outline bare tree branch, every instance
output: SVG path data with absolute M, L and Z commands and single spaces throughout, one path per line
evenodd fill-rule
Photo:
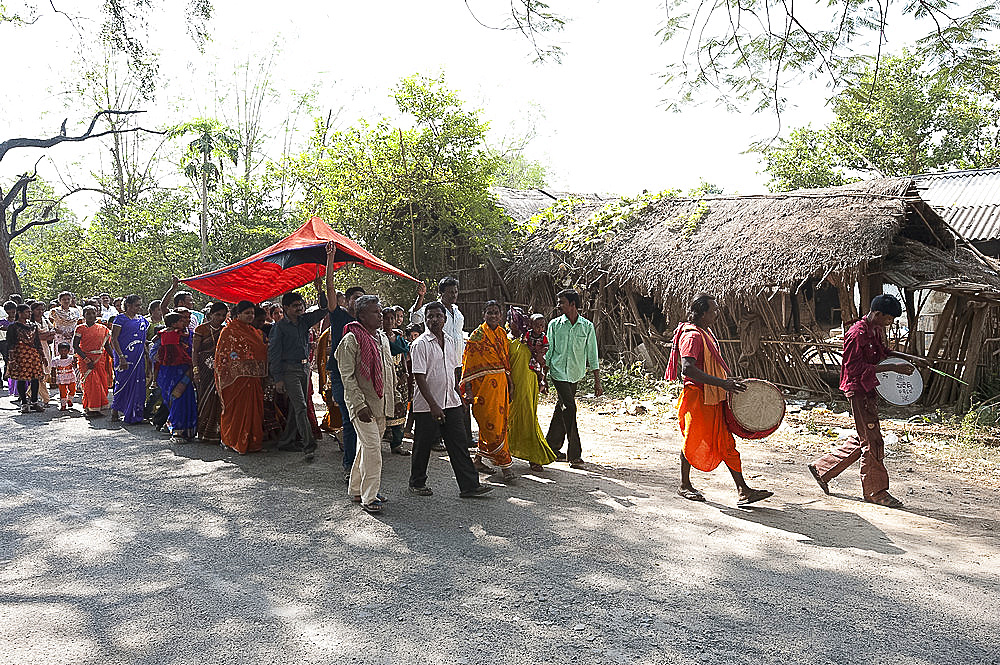
M 166 132 L 158 130 L 152 130 L 140 127 L 121 129 L 112 129 L 100 132 L 94 133 L 97 122 L 103 117 L 112 117 L 136 115 L 145 112 L 132 110 L 125 111 L 108 109 L 98 112 L 93 118 L 86 132 L 78 136 L 67 136 L 62 134 L 45 139 L 31 138 L 13 138 L 0 142 L 0 161 L 8 151 L 17 148 L 49 148 L 64 142 L 78 142 L 113 134 L 141 131 L 156 134 L 165 134 Z

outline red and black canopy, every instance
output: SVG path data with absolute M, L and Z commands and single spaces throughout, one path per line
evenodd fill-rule
M 233 303 L 243 300 L 259 303 L 304 285 L 326 273 L 326 243 L 333 241 L 337 247 L 334 270 L 352 263 L 414 281 L 418 280 L 375 256 L 350 239 L 335 231 L 318 217 L 313 217 L 293 233 L 277 243 L 233 265 L 205 274 L 181 280 L 188 286 L 214 298 Z

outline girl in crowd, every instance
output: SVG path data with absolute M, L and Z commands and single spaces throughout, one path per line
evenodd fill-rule
M 74 297 L 72 293 L 65 291 L 59 294 L 58 298 L 59 306 L 52 308 L 49 312 L 49 318 L 56 332 L 54 340 L 56 347 L 62 343 L 73 344 L 73 340 L 77 326 L 81 324 L 82 312 L 78 307 L 73 305 Z
M 113 318 L 111 339 L 115 362 L 114 389 L 112 407 L 112 419 L 122 418 L 126 424 L 135 424 L 143 421 L 146 398 L 146 357 L 148 321 L 139 314 L 142 304 L 140 296 L 133 294 L 124 298 L 122 305 L 124 312 Z
M 512 456 L 528 461 L 533 471 L 543 471 L 543 466 L 556 460 L 556 456 L 547 443 L 537 419 L 537 409 L 539 398 L 539 377 L 531 366 L 532 349 L 522 341 L 530 321 L 519 307 L 511 307 L 508 316 L 509 329 L 513 338 L 510 344 L 510 360 L 513 391 L 510 408 L 509 449 Z
M 195 328 L 193 339 L 193 349 L 197 382 L 198 409 L 198 438 L 203 442 L 216 443 L 220 441 L 220 415 L 222 408 L 216 386 L 214 366 L 217 346 L 229 312 L 226 303 L 216 302 L 210 306 L 205 322 Z
M 79 366 L 83 388 L 83 397 L 82 404 L 86 415 L 94 417 L 103 416 L 102 410 L 108 405 L 108 393 L 110 381 L 110 355 L 112 351 L 110 344 L 111 331 L 98 320 L 98 311 L 95 306 L 89 305 L 83 308 L 84 324 L 77 326 L 74 338 L 74 348 L 79 357 Z
M 41 344 L 45 374 L 39 381 L 39 393 L 40 401 L 43 407 L 48 405 L 50 398 L 48 382 L 51 371 L 52 350 L 51 343 L 56 335 L 53 328 L 45 314 L 47 309 L 45 303 L 40 301 L 30 303 L 31 311 L 31 321 L 38 327 Z
M 474 464 L 479 471 L 492 474 L 495 470 L 481 460 L 485 457 L 502 470 L 505 481 L 512 481 L 517 477 L 511 468 L 512 460 L 508 445 L 509 411 L 510 396 L 513 392 L 510 361 L 510 343 L 503 327 L 500 306 L 494 299 L 484 306 L 484 322 L 472 334 L 466 345 L 459 391 L 472 406 L 472 412 L 479 425 L 479 442 Z
M 250 301 L 240 301 L 233 310 L 234 316 L 220 333 L 214 359 L 214 376 L 215 386 L 221 405 L 221 440 L 224 445 L 242 454 L 261 451 L 263 441 L 263 380 L 267 375 L 267 346 L 259 329 L 253 326 L 255 307 Z
M 76 386 L 79 380 L 77 367 L 78 363 L 76 356 L 71 354 L 71 347 L 69 343 L 63 342 L 57 345 L 58 355 L 53 358 L 52 365 L 55 371 L 60 394 L 60 410 L 65 411 L 73 406 L 73 398 L 76 392 Z
M 157 382 L 160 388 L 163 401 L 169 410 L 168 420 L 171 433 L 189 442 L 194 436 L 197 424 L 197 407 L 192 374 L 191 335 L 189 328 L 191 314 L 189 310 L 182 308 L 167 314 L 163 319 L 167 327 L 160 332 L 160 346 L 157 359 Z
M 15 307 L 15 321 L 8 327 L 7 334 L 8 351 L 10 359 L 9 375 L 15 382 L 22 413 L 34 411 L 41 412 L 45 408 L 38 402 L 39 380 L 46 376 L 41 339 L 37 324 L 30 321 L 31 309 L 27 304 L 20 304 Z M 30 397 L 28 393 L 30 386 Z

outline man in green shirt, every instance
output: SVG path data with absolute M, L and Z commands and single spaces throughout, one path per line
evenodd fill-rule
M 557 456 L 557 460 L 568 460 L 573 468 L 583 468 L 582 449 L 577 425 L 575 398 L 578 384 L 585 376 L 588 369 L 593 371 L 595 396 L 603 395 L 600 374 L 597 345 L 594 325 L 579 314 L 580 296 L 574 289 L 566 289 L 557 294 L 559 307 L 563 314 L 549 323 L 547 333 L 549 347 L 545 357 L 552 383 L 557 393 L 558 399 L 546 437 L 548 444 Z M 568 440 L 567 454 L 561 452 L 563 442 Z

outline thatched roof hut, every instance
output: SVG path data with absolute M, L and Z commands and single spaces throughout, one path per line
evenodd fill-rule
M 918 315 L 915 294 L 926 287 L 958 295 L 964 304 L 1000 302 L 1000 272 L 969 248 L 961 247 L 937 213 L 920 199 L 912 179 L 892 177 L 839 187 L 750 196 L 707 196 L 699 199 L 652 195 L 632 201 L 565 201 L 533 218 L 536 227 L 521 246 L 505 275 L 506 285 L 522 295 L 525 303 L 547 310 L 558 285 L 575 285 L 589 295 L 591 316 L 604 326 L 602 339 L 608 347 L 630 328 L 648 346 L 661 345 L 651 356 L 662 363 L 666 355 L 662 345 L 692 295 L 703 290 L 716 295 L 727 305 L 730 348 L 744 367 L 758 376 L 815 391 L 830 390 L 838 359 L 835 342 L 828 341 L 834 324 L 857 317 L 857 302 L 865 304 L 888 283 L 898 286 L 906 302 L 910 330 L 915 330 Z M 833 294 L 828 314 L 817 307 L 824 289 Z M 920 352 L 924 340 L 913 333 L 901 342 Z M 807 349 L 807 359 L 788 360 L 794 348 Z M 775 341 L 781 347 L 760 351 Z
M 754 296 L 771 287 L 794 287 L 808 279 L 863 269 L 873 263 L 896 276 L 905 276 L 908 288 L 927 280 L 963 277 L 968 272 L 1000 289 L 996 276 L 987 275 L 967 250 L 954 251 L 955 243 L 938 215 L 917 198 L 909 197 L 913 182 L 905 177 L 870 181 L 841 187 L 752 196 L 718 196 L 699 198 L 663 198 L 644 204 L 600 234 L 596 232 L 575 241 L 571 233 L 582 228 L 606 207 L 603 201 L 575 205 L 568 216 L 541 223 L 524 244 L 506 278 L 513 282 L 528 283 L 538 275 L 578 277 L 584 283 L 588 275 L 606 274 L 610 283 L 630 284 L 647 295 L 655 295 L 662 301 L 685 299 L 702 290 L 721 297 Z

